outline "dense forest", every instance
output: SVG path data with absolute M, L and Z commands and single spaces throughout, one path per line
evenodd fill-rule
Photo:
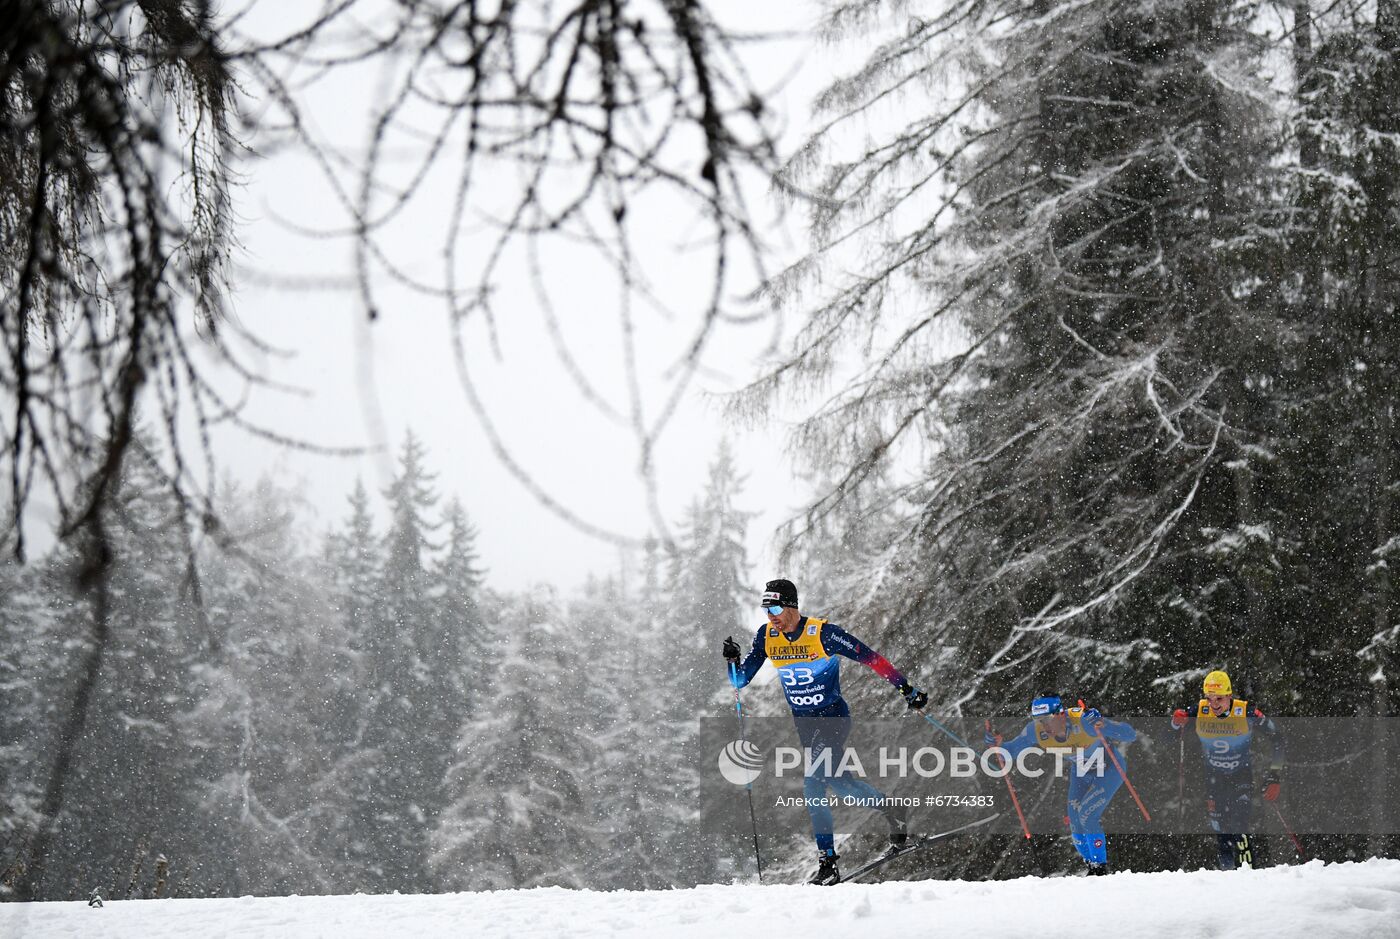
M 1338 758 L 1369 767 L 1370 831 L 1308 839 L 1310 853 L 1331 859 L 1396 853 L 1396 649 L 1400 639 L 1400 439 L 1400 0 L 947 0 L 918 15 L 901 3 L 824 3 L 822 34 L 856 46 L 865 62 L 818 96 L 818 128 L 782 165 L 765 164 L 770 141 L 730 129 L 766 113 L 706 67 L 706 49 L 730 48 L 696 2 L 660 4 L 687 54 L 669 76 L 680 123 L 698 137 L 699 183 L 643 160 L 612 134 L 625 67 L 650 34 L 611 3 L 578 6 L 576 60 L 600 81 L 602 133 L 588 135 L 592 113 L 564 115 L 596 146 L 580 200 L 659 178 L 699 198 L 718 245 L 753 241 L 732 164 L 756 162 L 810 225 L 810 251 L 766 279 L 762 295 L 799 327 L 769 372 L 730 401 L 736 421 L 801 413 L 787 455 L 812 501 L 782 534 L 786 568 L 817 611 L 849 624 L 929 689 L 931 713 L 964 730 L 1021 717 L 1031 696 L 1050 688 L 1120 713 L 1161 714 L 1198 696 L 1200 677 L 1218 667 L 1273 714 L 1336 720 Z M 290 488 L 233 480 L 192 495 L 177 438 L 141 427 L 142 406 L 174 427 L 168 402 L 199 394 L 161 252 L 163 209 L 118 232 L 133 278 L 106 309 L 96 279 L 63 280 L 64 263 L 86 271 L 81 187 L 60 191 L 63 212 L 4 213 L 4 456 L 8 557 L 0 573 L 0 751 L 4 883 L 58 899 L 100 888 L 119 895 L 441 890 L 556 884 L 619 887 L 689 884 L 748 873 L 748 846 L 705 829 L 696 719 L 733 717 L 718 642 L 745 629 L 761 573 L 746 564 L 741 474 L 721 452 L 672 549 L 640 550 L 574 597 L 542 584 L 520 595 L 493 591 L 468 508 L 436 492 L 427 454 L 410 438 L 387 491 L 350 493 L 346 517 L 323 533 Z M 20 125 L 0 188 L 6 207 L 42 203 L 51 177 L 111 127 L 87 114 L 74 141 Z M 1058 847 L 1021 852 L 1003 831 L 929 853 L 924 875 L 998 876 L 1071 867 Z M 1159 834 L 1124 837 L 1119 858 L 1136 869 L 1207 863 L 1203 839 Z M 41 67 L 9 67 L 0 117 L 83 96 Z M 47 479 L 62 512 L 58 549 L 29 558 L 18 518 Z M 480 21 L 472 4 L 463 40 L 488 46 L 515 21 Z M 221 116 L 226 75 L 203 70 L 194 95 Z M 94 393 L 103 425 L 76 434 L 73 408 Z M 516 232 L 550 232 L 568 220 L 521 211 Z M 85 327 L 65 330 L 43 305 L 83 307 Z M 879 683 L 851 682 L 852 703 L 873 713 Z M 1159 747 L 1138 764 L 1175 772 L 1177 753 Z M 219 263 L 194 258 L 181 270 L 196 284 Z M 809 850 L 770 838 L 765 849 L 784 859 Z M 160 203 L 153 172 L 137 202 Z M 561 91 L 555 119 L 581 100 Z
M 673 563 L 655 551 L 617 560 L 616 571 L 565 597 L 545 580 L 522 594 L 494 592 L 466 509 L 436 491 L 428 454 L 411 435 L 403 444 L 392 485 L 377 495 L 361 487 L 348 495 L 345 517 L 323 533 L 297 492 L 270 481 L 221 487 L 218 503 L 227 538 L 200 551 L 198 603 L 176 510 L 133 463 L 109 519 L 119 550 L 112 588 L 113 643 L 84 729 L 40 897 L 83 898 L 95 887 L 107 896 L 413 892 L 541 885 L 652 887 L 712 880 L 737 869 L 721 847 L 701 844 L 695 809 L 701 770 L 680 764 L 687 719 L 723 685 L 723 671 L 697 640 L 736 624 L 744 574 L 744 516 L 734 506 L 742 487 L 726 449 L 678 530 L 685 546 Z M 3 843 L 6 888 L 25 878 L 25 842 L 32 834 L 90 609 L 72 580 L 73 557 L 61 548 L 41 562 L 1 568 L 0 782 L 6 794 Z M 662 692 L 669 681 L 693 689 L 688 696 Z

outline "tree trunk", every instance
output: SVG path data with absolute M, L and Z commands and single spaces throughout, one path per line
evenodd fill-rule
M 1296 85 L 1295 90 L 1301 104 L 1305 104 L 1306 94 L 1311 87 L 1313 46 L 1313 30 L 1310 6 L 1311 0 L 1292 0 L 1293 24 L 1292 51 Z M 1316 135 L 1305 129 L 1300 134 L 1300 164 L 1305 169 L 1315 168 L 1319 161 L 1319 148 Z
M 1244 600 L 1244 624 L 1235 632 L 1238 637 L 1235 652 L 1236 682 L 1251 699 L 1257 697 L 1256 679 L 1275 679 L 1275 674 L 1263 674 L 1275 670 L 1268 668 L 1274 663 L 1266 661 L 1265 650 L 1271 646 L 1266 640 L 1268 630 L 1263 618 L 1262 601 L 1255 581 L 1254 566 L 1264 560 L 1254 558 L 1252 543 L 1247 542 L 1244 555 L 1237 560 L 1235 575 L 1240 584 Z M 1241 449 L 1231 464 L 1231 472 L 1238 524 L 1251 529 L 1258 523 L 1252 485 L 1253 474 L 1247 454 Z
M 1388 754 L 1389 696 L 1388 679 L 1389 655 L 1383 642 L 1377 650 L 1376 671 L 1372 673 L 1372 704 L 1374 727 L 1371 745 L 1372 761 L 1371 822 L 1368 848 L 1372 856 L 1384 856 L 1388 830 L 1387 819 L 1387 787 L 1390 771 Z M 1393 458 L 1394 409 L 1389 401 L 1382 400 L 1378 407 L 1375 495 L 1375 537 L 1377 545 L 1386 545 L 1391 537 L 1391 502 Z M 1376 635 L 1386 634 L 1391 624 L 1390 610 L 1392 591 L 1392 577 L 1389 558 L 1382 558 L 1374 567 L 1373 596 L 1374 600 L 1373 629 Z
M 1375 544 L 1386 547 L 1393 536 L 1391 504 L 1395 488 L 1394 436 L 1395 432 L 1393 395 L 1400 383 L 1394 380 L 1396 346 L 1394 322 L 1400 291 L 1394 279 L 1395 252 L 1400 235 L 1394 216 L 1397 208 L 1394 154 L 1375 192 L 1367 193 L 1372 226 L 1366 282 L 1370 338 L 1374 349 L 1370 362 L 1376 373 L 1371 385 L 1375 454 L 1373 497 Z M 1379 643 L 1372 687 L 1372 706 L 1376 728 L 1372 748 L 1373 760 L 1371 854 L 1379 856 L 1385 853 L 1387 814 L 1389 684 L 1387 643 Z M 1377 130 L 1386 135 L 1400 130 L 1393 97 L 1398 87 L 1397 72 L 1400 68 L 1400 0 L 1378 0 L 1376 18 L 1377 44 L 1387 60 L 1382 67 L 1384 80 L 1377 83 Z M 1392 624 L 1393 577 L 1390 558 L 1382 556 L 1373 564 L 1373 629 L 1377 636 L 1388 632 Z
M 1293 36 L 1292 51 L 1299 111 L 1306 116 L 1308 111 L 1307 96 L 1313 85 L 1313 30 L 1310 5 L 1311 0 L 1292 0 Z M 1316 236 L 1307 241 L 1311 249 L 1302 255 L 1302 291 L 1306 315 L 1310 322 L 1321 316 L 1321 305 L 1323 301 L 1321 262 L 1322 253 L 1316 249 Z M 1305 171 L 1316 169 L 1321 161 L 1318 137 L 1308 128 L 1301 127 L 1299 133 L 1299 167 Z M 1315 226 L 1317 202 L 1309 186 L 1304 189 L 1302 207 Z

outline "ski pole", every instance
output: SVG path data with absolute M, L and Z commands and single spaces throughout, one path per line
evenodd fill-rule
M 1031 841 L 1031 835 L 1021 806 L 1015 790 L 1010 778 L 1010 762 L 1003 754 L 1003 764 L 1007 771 L 1004 778 L 1022 830 L 1026 839 Z M 992 730 L 990 721 L 988 718 L 985 722 L 986 729 L 990 734 Z M 1000 737 L 996 737 L 997 745 L 1000 746 Z
M 1151 818 L 1149 813 L 1127 775 L 1118 758 L 1103 736 L 1101 729 L 1095 731 L 1097 737 L 1110 758 L 1144 817 L 1150 823 Z
M 760 884 L 762 880 L 762 866 L 752 793 L 752 783 L 748 782 L 745 787 L 747 793 L 757 872 Z M 738 680 L 736 663 L 730 661 L 730 678 L 733 688 L 739 727 L 739 738 L 742 745 L 745 741 L 744 718 L 743 714 Z
M 1276 815 L 1285 831 L 1289 836 L 1301 861 L 1307 862 L 1308 858 L 1297 836 L 1289 827 L 1276 803 L 1271 802 L 1270 804 L 1273 808 Z
M 927 714 L 921 711 L 920 714 L 925 720 L 948 736 L 953 740 L 963 746 L 972 749 L 971 745 L 965 740 L 941 723 Z
M 1184 736 L 1185 726 L 1179 729 L 1179 775 L 1178 798 L 1178 832 L 1184 827 Z

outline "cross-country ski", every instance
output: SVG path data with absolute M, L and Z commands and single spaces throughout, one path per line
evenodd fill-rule
M 913 838 L 898 846 L 892 846 L 883 853 L 842 877 L 841 882 L 853 882 L 894 860 L 919 851 L 932 845 L 943 839 L 948 838 L 994 821 L 998 816 L 993 815 L 941 833 Z

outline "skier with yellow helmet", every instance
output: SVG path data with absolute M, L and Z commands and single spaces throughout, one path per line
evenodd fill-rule
M 1234 697 L 1234 690 L 1227 672 L 1217 670 L 1209 673 L 1202 682 L 1203 697 L 1198 703 L 1194 717 L 1194 730 L 1202 746 L 1206 776 L 1207 806 L 1212 828 L 1217 834 L 1219 867 L 1224 870 L 1254 865 L 1254 846 L 1248 833 L 1255 790 L 1252 762 L 1252 739 L 1256 732 L 1269 737 L 1272 745 L 1269 765 L 1263 776 L 1263 799 L 1272 802 L 1279 796 L 1284 753 L 1282 737 L 1274 723 L 1262 710 Z M 1172 729 L 1183 731 L 1193 717 L 1184 709 L 1178 708 L 1172 713 Z

